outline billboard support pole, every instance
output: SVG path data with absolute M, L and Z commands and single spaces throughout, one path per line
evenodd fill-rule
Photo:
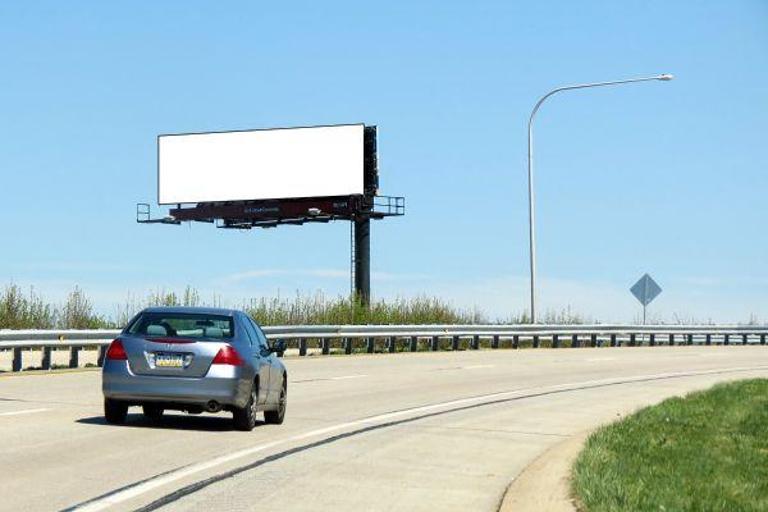
M 354 262 L 355 270 L 354 275 L 355 281 L 354 285 L 356 298 L 366 307 L 370 304 L 370 225 L 371 223 L 369 215 L 357 216 L 353 221 L 354 225 Z

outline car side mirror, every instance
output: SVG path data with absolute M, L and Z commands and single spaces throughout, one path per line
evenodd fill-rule
M 283 356 L 286 349 L 286 344 L 285 340 L 279 340 L 273 341 L 270 346 L 270 351 L 275 353 L 279 357 Z

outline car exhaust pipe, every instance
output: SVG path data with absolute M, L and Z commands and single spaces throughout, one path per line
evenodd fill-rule
M 205 409 L 208 412 L 215 413 L 221 411 L 223 407 L 221 404 L 214 400 L 211 400 L 206 404 Z

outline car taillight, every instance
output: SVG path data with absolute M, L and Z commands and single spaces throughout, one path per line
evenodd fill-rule
M 243 366 L 243 361 L 237 351 L 231 345 L 227 345 L 220 349 L 215 357 L 212 362 L 212 364 L 220 364 L 238 366 Z
M 111 360 L 127 360 L 127 355 L 123 346 L 121 339 L 117 339 L 113 340 L 108 349 L 106 355 L 106 359 Z

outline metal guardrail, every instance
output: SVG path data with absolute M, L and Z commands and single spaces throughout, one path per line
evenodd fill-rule
M 714 325 L 650 325 L 646 326 L 602 324 L 584 325 L 490 325 L 332 325 L 310 326 L 274 326 L 262 328 L 268 338 L 285 340 L 289 348 L 298 350 L 299 356 L 305 356 L 313 349 L 325 355 L 335 352 L 350 354 L 356 351 L 371 353 L 378 352 L 458 350 L 466 349 L 475 350 L 486 347 L 493 349 L 530 347 L 543 348 L 661 345 L 765 344 L 768 333 L 768 326 Z M 52 368 L 52 351 L 69 350 L 69 367 L 79 367 L 81 350 L 98 350 L 97 364 L 101 366 L 107 345 L 120 334 L 120 330 L 0 330 L 0 351 L 13 350 L 11 371 L 21 371 L 24 367 L 24 352 L 41 351 L 40 369 Z

